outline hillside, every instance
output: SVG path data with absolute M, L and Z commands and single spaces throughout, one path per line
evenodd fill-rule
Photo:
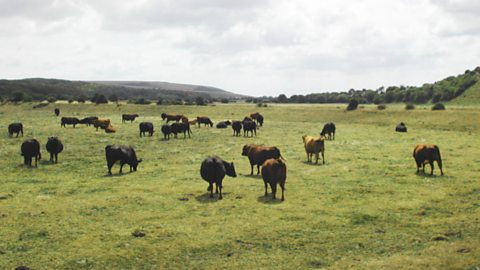
M 450 104 L 463 105 L 467 105 L 480 104 L 480 73 L 477 73 L 476 76 L 477 80 L 475 84 L 470 87 L 461 95 L 449 102 Z
M 142 98 L 155 100 L 161 98 L 167 100 L 183 100 L 194 99 L 199 96 L 209 99 L 223 99 L 221 98 L 234 99 L 245 97 L 245 96 L 233 93 L 217 88 L 207 86 L 180 84 L 164 82 L 123 81 L 73 81 L 53 79 L 33 78 L 32 79 L 12 80 L 0 80 L 0 96 L 10 98 L 13 93 L 18 92 L 22 92 L 28 97 L 35 100 L 41 100 L 48 97 L 52 97 L 65 100 L 82 98 L 87 99 L 97 94 L 102 94 L 108 97 L 115 95 L 117 98 L 126 100 Z

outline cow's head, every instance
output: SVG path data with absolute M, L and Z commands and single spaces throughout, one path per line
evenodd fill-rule
M 138 164 L 142 162 L 144 160 L 140 159 L 137 159 L 139 160 L 134 161 L 132 165 L 134 171 L 137 171 Z
M 166 116 L 166 113 L 163 113 L 161 114 L 162 120 L 165 120 Z
M 227 175 L 232 177 L 236 177 L 237 175 L 235 169 L 233 161 L 232 163 L 226 163 L 229 165 L 225 166 L 226 172 Z
M 250 150 L 250 146 L 248 145 L 244 145 L 243 149 L 242 150 L 242 156 L 247 156 Z

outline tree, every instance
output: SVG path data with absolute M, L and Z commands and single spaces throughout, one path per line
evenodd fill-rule
M 108 100 L 112 102 L 116 102 L 120 99 L 114 94 L 113 94 L 109 96 Z
M 18 102 L 23 101 L 25 97 L 25 93 L 23 92 L 15 92 L 12 94 L 12 98 L 11 101 L 14 102 Z
M 223 98 L 222 100 L 221 98 L 221 103 L 227 104 L 228 102 L 229 104 L 229 100 L 227 98 Z
M 202 106 L 200 105 L 206 105 L 205 100 L 203 97 L 199 96 L 197 97 L 196 97 L 195 101 L 196 105 Z
M 92 97 L 91 101 L 94 103 L 99 104 L 107 104 L 108 102 L 107 97 L 106 99 L 105 95 L 101 94 L 96 94 Z
M 348 112 L 349 111 L 354 110 L 356 110 L 358 106 L 358 102 L 357 99 L 353 98 L 352 99 L 351 98 L 347 107 Z
M 156 104 L 158 105 L 162 105 L 163 101 L 164 100 L 160 97 L 159 99 L 158 97 L 158 100 Z
M 279 103 L 286 103 L 288 99 L 285 94 L 280 94 L 277 99 Z

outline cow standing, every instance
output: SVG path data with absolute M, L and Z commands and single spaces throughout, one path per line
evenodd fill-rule
M 181 115 L 174 115 L 163 113 L 161 114 L 162 120 L 167 120 L 167 123 L 171 122 L 169 121 L 174 121 L 178 122 L 185 116 Z
M 213 184 L 215 183 L 216 189 L 215 193 L 219 193 L 219 200 L 223 199 L 222 194 L 222 184 L 223 178 L 227 175 L 232 177 L 236 177 L 235 168 L 233 162 L 229 163 L 223 160 L 217 156 L 212 156 L 204 160 L 201 165 L 200 172 L 202 178 L 209 183 L 209 187 L 208 187 L 207 191 L 210 191 L 210 198 L 213 198 Z
M 8 127 L 8 132 L 10 137 L 12 137 L 14 132 L 15 134 L 16 132 L 16 137 L 20 136 L 19 135 L 20 132 L 23 138 L 23 124 L 21 123 L 11 123 Z
M 273 158 L 277 159 L 279 158 L 284 159 L 281 155 L 280 150 L 276 147 L 269 147 L 252 144 L 248 145 L 244 145 L 242 151 L 242 156 L 247 156 L 249 160 L 251 167 L 251 175 L 253 175 L 253 169 L 254 165 L 257 165 L 257 174 L 261 173 L 259 167 L 268 159 Z
M 61 141 L 56 137 L 49 137 L 46 145 L 46 149 L 50 154 L 50 162 L 54 163 L 54 157 L 55 159 L 55 163 L 58 163 L 58 154 L 62 152 L 64 147 Z
M 37 161 L 41 159 L 40 147 L 40 143 L 35 139 L 29 139 L 31 140 L 26 140 L 22 143 L 21 148 L 21 154 L 24 158 L 24 164 L 28 166 L 32 166 L 32 158 L 35 158 L 35 167 L 37 167 Z
M 81 119 L 79 123 L 82 124 L 86 124 L 88 126 L 93 125 L 95 120 L 98 120 L 99 118 L 95 116 L 89 116 L 91 117 L 86 117 L 82 119 Z
M 171 126 L 171 130 L 175 137 L 176 139 L 178 133 L 182 133 L 184 134 L 184 138 L 186 138 L 186 134 L 188 133 L 188 137 L 190 138 L 191 137 L 190 134 L 193 134 L 190 128 L 190 124 L 188 123 L 173 123 Z
M 154 132 L 154 128 L 153 123 L 149 122 L 143 122 L 139 124 L 140 133 L 140 137 L 141 137 L 143 133 L 143 136 L 145 136 L 145 133 L 148 132 L 150 136 L 152 136 Z
M 240 133 L 242 129 L 242 122 L 240 121 L 233 121 L 232 124 L 232 128 L 234 133 L 232 134 L 235 136 L 240 136 Z
M 74 129 L 76 125 L 80 123 L 80 120 L 78 118 L 74 117 L 62 117 L 61 120 L 61 127 L 66 127 L 66 125 L 73 125 L 73 127 Z
M 125 123 L 127 121 L 131 121 L 132 124 L 136 117 L 140 117 L 139 116 L 138 114 L 122 114 L 122 123 Z
M 198 116 L 197 119 L 198 126 L 200 127 L 201 124 L 204 124 L 204 126 L 210 125 L 210 127 L 213 127 L 213 123 L 209 117 L 202 116 Z
M 398 124 L 395 129 L 396 132 L 407 132 L 407 128 L 405 124 L 402 122 Z
M 316 162 L 314 163 L 318 164 L 319 154 L 320 152 L 322 155 L 322 160 L 324 165 L 325 163 L 324 154 L 325 148 L 324 141 L 324 137 L 322 136 L 316 137 L 304 135 L 302 137 L 305 149 L 307 156 L 307 162 L 312 162 L 312 158 L 315 154 Z
M 112 175 L 111 169 L 116 162 L 120 160 L 120 170 L 119 172 L 121 175 L 124 164 L 130 164 L 130 172 L 137 171 L 138 164 L 143 160 L 137 158 L 135 151 L 131 146 L 119 145 L 113 145 L 107 145 L 105 148 L 105 152 L 107 161 L 108 171 L 108 175 Z
M 428 161 L 429 165 L 430 163 L 431 171 L 430 175 L 433 175 L 434 166 L 434 162 L 436 160 L 443 177 L 442 162 L 439 147 L 433 144 L 418 144 L 414 149 L 413 154 L 417 167 L 417 172 L 418 174 L 421 167 L 425 174 L 425 165 Z
M 243 127 L 243 130 L 244 136 L 248 136 L 249 131 L 250 132 L 252 137 L 253 137 L 254 133 L 256 137 L 256 130 L 257 126 L 255 122 L 251 120 L 245 119 L 244 119 L 242 123 Z
M 251 113 L 250 118 L 256 121 L 259 126 L 263 126 L 264 118 L 262 114 L 261 116 L 261 114 L 257 112 L 252 114 Z
M 54 114 L 57 116 L 61 115 L 60 114 L 60 112 L 59 108 L 55 108 L 54 110 Z
M 164 136 L 164 140 L 169 140 L 170 136 L 171 133 L 172 135 L 172 130 L 170 125 L 163 125 L 161 128 L 161 130 Z
M 110 126 L 110 119 L 104 119 L 98 118 L 100 119 L 93 120 L 92 122 L 93 126 L 97 129 L 95 130 L 98 131 L 98 128 L 105 129 Z
M 284 196 L 286 177 L 287 172 L 286 165 L 281 159 L 276 159 L 272 158 L 265 161 L 262 166 L 262 177 L 264 181 L 265 189 L 265 196 L 268 196 L 267 188 L 267 184 L 269 184 L 271 188 L 272 192 L 272 198 L 275 199 L 276 195 L 277 184 L 279 184 L 282 190 L 282 195 L 281 200 L 284 201 Z
M 330 122 L 325 124 L 320 134 L 320 136 L 324 136 L 329 140 L 335 140 L 335 135 L 336 127 L 334 123 L 332 122 Z

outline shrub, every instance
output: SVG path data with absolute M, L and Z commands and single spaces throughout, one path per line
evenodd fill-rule
M 206 105 L 205 99 L 203 97 L 199 96 L 197 97 L 196 97 L 195 101 L 196 105 L 202 106 L 200 105 Z
M 68 102 L 70 104 L 74 102 L 74 100 L 73 99 L 69 99 Z
M 151 104 L 151 102 L 150 101 L 145 99 L 146 98 L 142 98 L 138 99 L 133 102 L 134 104 L 145 105 Z
M 25 93 L 23 92 L 14 92 L 12 95 L 11 101 L 14 102 L 18 102 L 23 101 L 25 97 Z
M 48 97 L 47 100 L 49 103 L 53 103 L 56 102 L 57 99 L 54 97 Z
M 355 98 L 351 98 L 353 99 L 350 99 L 350 101 L 346 109 L 348 110 L 346 111 L 349 111 L 356 110 L 358 106 L 358 102 Z
M 445 110 L 445 106 L 441 103 L 436 103 L 432 108 L 432 110 Z
M 108 102 L 107 97 L 106 99 L 105 95 L 101 94 L 96 94 L 92 97 L 91 101 L 94 103 L 99 104 L 107 104 Z
M 221 99 L 221 103 L 225 103 L 226 104 L 230 102 L 228 99 L 224 98 L 225 99 Z
M 386 109 L 386 105 L 385 104 L 381 104 L 377 106 L 377 109 L 380 110 L 385 110 Z
M 415 109 L 415 106 L 413 104 L 409 103 L 407 105 L 406 103 L 405 109 L 407 110 L 411 110 Z

